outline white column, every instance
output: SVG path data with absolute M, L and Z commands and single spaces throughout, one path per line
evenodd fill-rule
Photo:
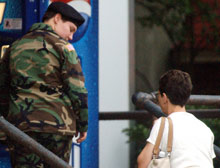
M 134 90 L 134 15 L 134 4 L 133 0 L 99 0 L 99 108 L 100 112 L 108 112 L 129 111 L 131 106 L 131 96 Z M 129 138 L 121 131 L 125 128 L 129 128 L 129 120 L 111 120 L 109 121 L 99 121 L 99 168 L 129 168 L 129 146 L 126 142 Z

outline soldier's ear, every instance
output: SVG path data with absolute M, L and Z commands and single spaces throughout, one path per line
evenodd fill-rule
M 57 24 L 62 18 L 61 14 L 59 13 L 57 13 L 54 17 L 54 23 Z

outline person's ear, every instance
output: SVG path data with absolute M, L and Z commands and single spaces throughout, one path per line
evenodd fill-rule
M 54 23 L 57 24 L 62 18 L 61 14 L 59 13 L 57 13 L 54 17 Z
M 163 97 L 162 95 L 164 102 L 165 103 L 167 103 L 169 99 L 168 98 L 166 94 L 167 93 L 163 93 Z

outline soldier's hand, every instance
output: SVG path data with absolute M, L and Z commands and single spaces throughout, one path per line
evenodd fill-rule
M 78 139 L 77 138 L 77 143 L 81 143 L 82 142 L 86 139 L 87 135 L 87 132 L 80 132 L 80 135 Z M 77 134 L 78 136 L 78 131 Z

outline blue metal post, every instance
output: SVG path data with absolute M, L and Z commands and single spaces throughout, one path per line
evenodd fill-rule
M 43 16 L 47 8 L 49 3 L 48 0 L 39 0 L 38 5 L 38 19 L 40 23 L 41 21 Z
M 91 0 L 91 7 L 92 11 L 87 30 L 83 37 L 78 41 L 73 44 L 78 54 L 82 60 L 82 65 L 84 73 L 86 80 L 86 86 L 88 90 L 89 119 L 88 134 L 86 141 L 82 143 L 81 148 L 81 168 L 98 168 L 98 125 L 99 121 L 98 116 L 98 64 L 98 0 Z
M 29 29 L 33 23 L 39 22 L 39 14 L 38 12 L 39 8 L 38 4 L 36 0 L 24 0 L 26 1 L 22 2 L 25 7 L 25 9 L 23 11 L 23 33 L 26 33 Z

